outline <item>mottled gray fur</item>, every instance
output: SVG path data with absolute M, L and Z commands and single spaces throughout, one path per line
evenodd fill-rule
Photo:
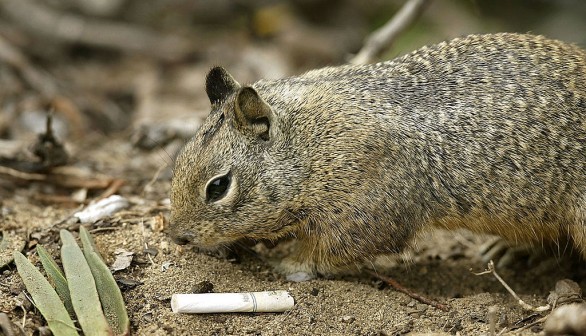
M 371 259 L 377 254 L 401 251 L 419 230 L 426 227 L 463 228 L 502 235 L 506 240 L 540 245 L 546 242 L 572 245 L 586 258 L 586 52 L 573 45 L 533 35 L 494 34 L 467 36 L 420 49 L 395 60 L 371 65 L 350 65 L 313 70 L 297 77 L 260 81 L 248 87 L 241 86 L 221 68 L 213 69 L 207 79 L 207 90 L 213 105 L 211 114 L 177 158 L 171 190 L 173 235 L 181 242 L 191 242 L 203 248 L 214 248 L 243 238 L 276 239 L 290 235 L 299 239 L 298 251 L 283 263 L 285 273 L 300 271 L 329 273 L 348 265 Z M 228 173 L 232 179 L 225 195 L 215 202 L 206 201 L 206 187 L 211 179 Z

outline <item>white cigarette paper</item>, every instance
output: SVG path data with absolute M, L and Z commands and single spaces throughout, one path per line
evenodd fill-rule
M 171 300 L 171 308 L 174 313 L 218 313 L 241 312 L 283 312 L 292 309 L 294 305 L 294 300 L 288 292 L 283 290 L 276 291 L 253 292 L 237 293 L 217 293 L 195 294 L 173 294 Z

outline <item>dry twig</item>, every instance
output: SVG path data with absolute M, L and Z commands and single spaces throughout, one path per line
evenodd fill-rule
M 78 137 L 81 135 L 83 126 L 83 118 L 81 110 L 85 113 L 92 114 L 92 113 L 99 114 L 107 120 L 111 120 L 115 124 L 117 119 L 111 115 L 119 112 L 119 107 L 107 98 L 93 92 L 84 92 L 71 87 L 70 83 L 66 83 L 57 79 L 48 72 L 36 66 L 28 59 L 24 53 L 6 39 L 0 36 L 0 62 L 4 63 L 11 67 L 20 74 L 25 83 L 39 95 L 40 101 L 48 102 L 55 111 L 60 115 L 66 118 L 73 127 L 74 134 Z M 3 9 L 3 5 L 10 7 L 13 0 L 7 1 L 0 1 L 0 13 Z M 21 3 L 16 1 L 15 7 L 26 6 L 25 0 Z M 28 16 L 21 21 L 30 21 Z M 17 12 L 18 15 L 28 15 L 29 14 Z
M 15 180 L 28 181 L 37 181 L 44 182 L 64 187 L 74 188 L 103 189 L 108 187 L 115 180 L 110 177 L 100 175 L 91 177 L 85 176 L 83 172 L 72 167 L 61 167 L 53 170 L 47 174 L 28 173 L 7 167 L 0 166 L 0 177 L 11 178 Z
M 35 68 L 28 59 L 19 49 L 15 47 L 8 41 L 0 35 L 0 61 L 4 62 L 17 70 L 21 73 L 22 77 L 27 83 L 29 85 L 37 91 L 47 97 L 52 97 L 57 91 L 57 85 L 54 80 L 45 73 Z M 0 7 L 4 3 L 0 0 Z
M 110 185 L 103 193 L 98 196 L 96 200 L 99 200 L 104 199 L 111 196 L 112 195 L 116 194 L 120 188 L 120 187 L 124 185 L 125 181 L 121 179 L 114 179 L 110 184 Z
M 356 56 L 351 59 L 349 63 L 356 64 L 366 64 L 371 62 L 385 50 L 389 48 L 400 34 L 421 14 L 430 0 L 409 0 L 404 5 L 393 17 L 393 18 L 382 27 L 372 33 L 368 38 L 363 47 Z
M 515 332 L 520 332 L 528 329 L 534 326 L 542 323 L 546 321 L 548 317 L 547 315 L 536 320 L 521 327 L 517 329 L 514 329 Z
M 65 165 L 67 163 L 69 156 L 63 144 L 58 141 L 54 135 L 52 127 L 52 112 L 47 113 L 46 126 L 46 131 L 38 135 L 37 140 L 33 145 L 31 149 L 32 153 L 40 160 L 36 161 L 31 161 L 0 157 L 0 166 L 16 169 L 22 172 L 29 173 L 40 173 L 50 171 L 52 168 Z
M 528 304 L 521 299 L 516 293 L 500 276 L 496 271 L 493 260 L 488 263 L 488 267 L 485 271 L 478 273 L 473 273 L 476 275 L 492 274 L 503 286 L 518 302 L 521 307 L 526 310 L 537 312 L 542 312 L 551 309 L 549 304 L 544 306 L 534 307 Z
M 189 52 L 190 44 L 184 39 L 173 36 L 165 36 L 138 26 L 111 21 L 86 18 L 82 16 L 59 12 L 48 6 L 43 5 L 44 1 L 22 0 L 5 0 L 0 2 L 0 9 L 22 28 L 36 35 L 49 37 L 59 41 L 71 43 L 82 43 L 88 45 L 147 54 L 164 59 L 174 60 L 183 56 Z
M 383 281 L 389 285 L 396 290 L 403 293 L 420 302 L 434 307 L 443 311 L 449 311 L 449 307 L 436 301 L 425 297 L 419 294 L 414 292 L 398 283 L 397 281 L 392 278 L 383 276 L 376 273 L 370 270 L 366 270 L 369 274 Z

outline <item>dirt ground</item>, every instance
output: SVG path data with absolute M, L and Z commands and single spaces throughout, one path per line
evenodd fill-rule
M 523 310 L 492 275 L 474 275 L 487 267 L 479 258 L 480 246 L 490 237 L 479 237 L 466 232 L 431 231 L 418 238 L 416 246 L 399 257 L 379 258 L 374 265 L 379 273 L 393 277 L 402 284 L 449 307 L 447 312 L 431 307 L 383 285 L 370 275 L 356 274 L 330 279 L 321 278 L 301 283 L 288 282 L 273 271 L 264 259 L 284 251 L 279 245 L 271 250 L 259 245 L 250 253 L 219 255 L 203 254 L 189 248 L 181 248 L 174 244 L 155 218 L 168 215 L 169 171 L 160 171 L 161 162 L 160 153 L 143 154 L 129 146 L 126 138 L 121 137 L 101 143 L 93 143 L 78 153 L 79 160 L 92 167 L 101 167 L 101 172 L 127 180 L 119 193 L 131 200 L 132 206 L 111 218 L 89 226 L 108 265 L 113 263 L 117 248 L 136 253 L 131 266 L 115 273 L 115 277 L 130 286 L 122 286 L 134 335 L 387 335 L 410 334 L 452 334 L 471 335 L 489 332 L 488 309 L 495 306 L 497 313 L 497 330 L 521 330 L 510 334 L 539 334 L 543 324 L 531 324 L 543 315 Z M 213 292 L 234 292 L 285 289 L 295 298 L 295 309 L 281 314 L 229 314 L 179 315 L 171 312 L 170 298 L 173 293 L 190 293 L 198 291 L 203 280 L 213 284 Z M 44 244 L 57 259 L 59 246 L 58 229 L 65 228 L 76 231 L 79 224 L 64 221 L 75 209 L 63 206 L 38 204 L 29 200 L 39 191 L 35 188 L 14 188 L 2 203 L 2 228 L 22 233 L 27 232 L 32 239 L 29 245 Z M 560 279 L 572 279 L 586 289 L 586 269 L 583 263 L 567 258 L 552 258 L 542 257 L 535 260 L 521 258 L 498 272 L 524 300 L 534 306 L 544 305 L 548 294 Z M 15 324 L 24 325 L 25 334 L 32 334 L 45 323 L 23 296 L 24 287 L 14 267 L 10 266 L 3 271 L 0 283 L 0 311 L 7 312 Z M 27 248 L 31 260 L 38 262 L 34 249 Z M 146 246 L 159 252 L 155 256 L 145 253 Z M 138 157 L 143 157 L 140 167 L 131 163 Z
M 267 260 L 287 253 L 287 243 L 270 248 L 261 244 L 233 252 L 211 254 L 175 245 L 168 236 L 169 190 L 173 157 L 180 146 L 195 131 L 210 110 L 202 83 L 211 65 L 224 65 L 242 84 L 266 77 L 279 77 L 330 64 L 340 64 L 359 49 L 372 24 L 364 18 L 388 19 L 387 12 L 375 13 L 383 2 L 374 0 L 371 12 L 350 0 L 328 19 L 335 24 L 309 23 L 313 13 L 326 14 L 310 8 L 292 10 L 290 6 L 256 5 L 246 9 L 252 20 L 246 22 L 244 14 L 233 20 L 233 8 L 218 6 L 214 12 L 198 11 L 185 4 L 162 21 L 172 22 L 179 34 L 190 31 L 195 51 L 180 60 L 163 55 L 164 50 L 144 50 L 140 53 L 103 50 L 93 45 L 45 44 L 14 29 L 0 30 L 0 48 L 3 38 L 23 52 L 19 62 L 6 62 L 7 53 L 0 53 L 0 159 L 9 143 L 29 147 L 45 123 L 44 97 L 49 95 L 55 108 L 55 135 L 64 142 L 70 157 L 67 172 L 85 181 L 107 179 L 108 186 L 70 186 L 0 170 L 0 230 L 26 237 L 24 252 L 33 263 L 40 266 L 35 247 L 41 243 L 59 260 L 59 228 L 77 232 L 79 224 L 71 220 L 71 215 L 121 180 L 124 184 L 112 190 L 130 200 L 130 207 L 108 218 L 87 225 L 108 265 L 114 262 L 118 248 L 135 253 L 130 267 L 115 272 L 130 315 L 132 335 L 361 335 L 446 334 L 473 335 L 488 334 L 491 324 L 488 309 L 496 310 L 495 329 L 510 334 L 543 335 L 543 315 L 524 310 L 492 274 L 476 275 L 487 267 L 480 257 L 482 245 L 493 238 L 462 232 L 433 231 L 422 234 L 404 255 L 380 257 L 370 265 L 380 274 L 390 276 L 413 291 L 449 306 L 447 312 L 417 301 L 393 289 L 371 275 L 357 272 L 333 278 L 321 278 L 299 283 L 288 282 L 271 268 Z M 423 45 L 470 33 L 498 31 L 530 31 L 584 44 L 586 6 L 550 8 L 551 4 L 527 8 L 512 5 L 503 11 L 463 2 L 435 1 L 413 29 L 406 31 L 384 58 L 390 58 Z M 286 313 L 181 315 L 172 313 L 169 301 L 173 293 L 195 293 L 211 283 L 214 293 L 287 289 L 295 299 L 295 307 Z M 586 265 L 563 251 L 552 256 L 520 257 L 497 271 L 527 304 L 543 306 L 558 280 L 571 279 L 586 290 Z M 28 335 L 46 335 L 46 323 L 25 296 L 24 286 L 12 263 L 0 271 L 0 313 L 4 313 Z M 128 0 L 117 17 L 145 25 L 148 21 L 129 14 L 132 8 L 141 8 L 141 1 Z M 197 7 L 205 2 L 175 1 Z M 136 13 L 154 16 L 144 7 Z M 45 91 L 37 85 L 56 84 Z M 404 1 L 393 1 L 397 9 Z M 0 29 L 9 25 L 0 21 Z M 0 17 L 5 14 L 0 3 Z
M 131 267 L 115 273 L 115 277 L 134 287 L 122 286 L 134 335 L 388 335 L 411 334 L 450 334 L 473 335 L 489 332 L 488 308 L 495 307 L 497 312 L 497 329 L 518 330 L 509 334 L 539 334 L 543 324 L 531 324 L 542 316 L 522 309 L 491 274 L 479 276 L 472 273 L 484 270 L 486 266 L 478 257 L 480 245 L 488 239 L 465 232 L 437 232 L 424 234 L 413 248 L 400 257 L 379 258 L 374 265 L 378 272 L 388 275 L 417 292 L 447 305 L 450 310 L 445 312 L 421 303 L 380 283 L 377 279 L 365 274 L 348 275 L 330 279 L 321 278 L 301 283 L 287 282 L 262 260 L 279 252 L 280 244 L 272 250 L 256 247 L 257 253 L 218 255 L 203 254 L 188 248 L 180 248 L 172 243 L 164 228 L 154 224 L 153 218 L 161 214 L 168 216 L 167 193 L 169 182 L 165 177 L 144 189 L 144 183 L 150 181 L 155 171 L 128 169 L 129 163 L 120 159 L 132 157 L 137 154 L 124 145 L 126 139 L 115 139 L 83 154 L 95 158 L 97 152 L 107 151 L 111 159 L 100 163 L 112 173 L 131 181 L 119 191 L 133 202 L 130 208 L 109 219 L 90 226 L 99 247 L 108 264 L 114 263 L 116 249 L 124 249 L 135 253 Z M 213 284 L 213 292 L 233 292 L 283 289 L 289 291 L 296 301 L 294 309 L 285 313 L 265 314 L 222 314 L 184 315 L 171 313 L 170 300 L 171 294 L 198 292 L 204 280 Z M 546 298 L 558 280 L 569 278 L 586 288 L 586 270 L 581 262 L 570 259 L 544 257 L 532 262 L 522 258 L 498 271 L 524 301 L 535 306 L 546 305 Z M 42 206 L 26 202 L 28 190 L 17 189 L 13 197 L 3 199 L 3 228 L 7 230 L 26 231 L 58 258 L 58 228 L 66 228 L 75 231 L 78 224 L 63 223 L 73 210 L 57 206 Z M 23 296 L 24 287 L 14 267 L 10 266 L 3 271 L 0 283 L 0 311 L 7 312 L 14 323 L 24 326 L 25 334 L 33 334 L 45 323 Z M 144 253 L 146 246 L 159 252 L 154 256 Z M 39 263 L 32 249 L 28 256 Z

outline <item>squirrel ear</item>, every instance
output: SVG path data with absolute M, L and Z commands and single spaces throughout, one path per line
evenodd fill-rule
M 206 92 L 209 98 L 212 105 L 219 103 L 225 100 L 230 94 L 234 92 L 240 88 L 240 84 L 222 67 L 218 66 L 211 69 L 207 75 L 206 80 Z
M 235 120 L 238 128 L 242 129 L 243 131 L 250 132 L 255 135 L 266 141 L 269 141 L 269 132 L 272 116 L 272 111 L 269 105 L 263 101 L 256 91 L 256 90 L 251 87 L 243 87 L 238 93 L 235 102 Z

